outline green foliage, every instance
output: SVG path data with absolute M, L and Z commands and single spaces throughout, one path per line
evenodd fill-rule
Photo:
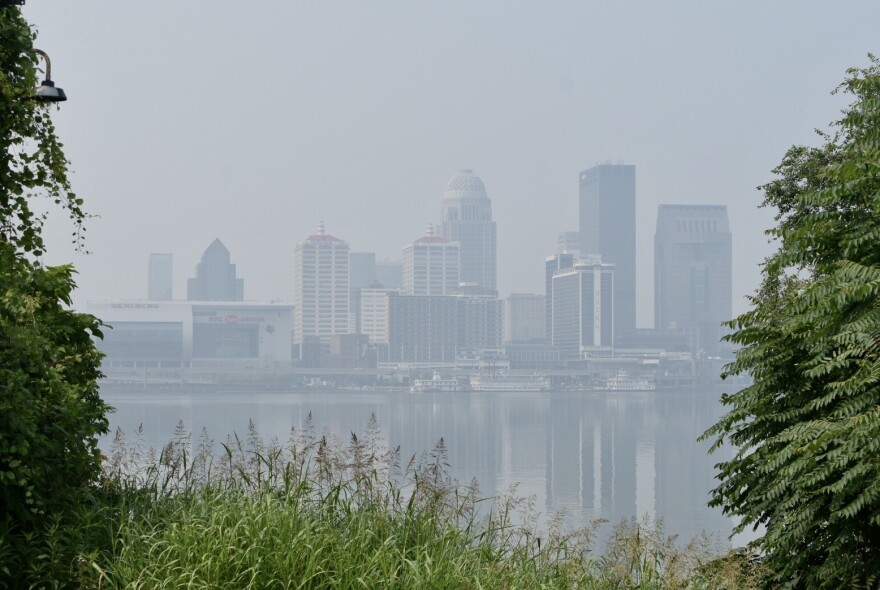
M 64 499 L 75 489 L 95 480 L 100 472 L 100 456 L 95 436 L 106 432 L 105 406 L 99 397 L 96 380 L 99 376 L 100 355 L 89 334 L 100 334 L 100 324 L 94 317 L 66 310 L 73 285 L 70 267 L 39 268 L 0 250 L 0 387 L 3 393 L 0 402 L 0 500 L 7 511 L 21 518 L 63 508 Z
M 45 252 L 41 229 L 46 214 L 34 206 L 36 198 L 43 198 L 66 211 L 74 225 L 73 240 L 78 247 L 82 246 L 83 221 L 87 216 L 82 207 L 83 203 L 72 191 L 67 176 L 68 161 L 57 138 L 47 106 L 31 99 L 37 86 L 36 55 L 33 50 L 34 31 L 22 17 L 18 7 L 0 7 L 0 144 L 3 148 L 0 152 L 0 241 L 13 245 L 16 251 L 29 253 L 38 256 Z
M 727 375 L 750 374 L 754 383 L 735 394 L 721 398 L 731 411 L 702 436 L 715 439 L 714 449 L 728 441 L 739 449 L 732 460 L 719 464 L 719 483 L 711 503 L 742 519 L 738 530 L 761 525 L 767 531 L 756 543 L 775 573 L 775 581 L 787 588 L 880 587 L 880 296 L 880 62 L 872 56 L 869 68 L 851 70 L 839 90 L 855 97 L 821 148 L 792 147 L 776 170 L 777 179 L 765 186 L 765 205 L 776 208 L 778 227 L 770 231 L 779 248 L 765 263 L 761 288 L 752 298 L 752 309 L 729 323 L 734 332 L 728 339 L 740 346 L 736 359 L 726 370 Z
M 75 246 L 82 247 L 82 224 L 86 217 L 81 202 L 70 190 L 66 158 L 57 139 L 47 106 L 32 100 L 37 81 L 37 57 L 33 49 L 34 32 L 14 6 L 0 7 L 0 234 L 0 587 L 66 586 L 69 582 L 71 558 L 81 551 L 83 534 L 78 514 L 101 470 L 96 438 L 107 430 L 106 407 L 99 397 L 97 385 L 101 357 L 91 337 L 100 335 L 100 323 L 94 317 L 69 311 L 73 269 L 68 266 L 46 268 L 34 261 L 45 252 L 41 226 L 52 203 L 66 211 L 73 224 Z
M 718 555 L 705 538 L 680 549 L 659 523 L 628 521 L 615 528 L 605 555 L 594 555 L 591 546 L 598 524 L 580 531 L 564 532 L 559 519 L 539 531 L 531 502 L 512 493 L 490 504 L 481 499 L 477 485 L 461 486 L 448 473 L 443 440 L 430 452 L 403 465 L 398 452 L 383 447 L 373 419 L 365 437 L 352 436 L 347 443 L 315 435 L 309 423 L 286 442 L 264 443 L 253 428 L 245 439 L 229 438 L 219 459 L 212 454 L 213 443 L 204 431 L 195 443 L 182 426 L 177 429 L 174 440 L 157 455 L 118 432 L 106 465 L 106 502 L 100 510 L 106 532 L 90 536 L 105 543 L 77 559 L 70 571 L 84 587 L 112 588 L 487 588 L 560 588 L 694 590 L 755 588 L 761 568 L 742 554 Z
M 88 486 L 100 476 L 101 456 L 97 447 L 97 437 L 107 430 L 106 407 L 99 396 L 97 382 L 101 357 L 89 335 L 100 335 L 100 323 L 93 317 L 68 310 L 73 283 L 71 267 L 41 268 L 15 255 L 7 244 L 0 243 L 0 507 L 0 538 L 13 564 L 30 563 L 26 555 L 39 554 L 40 539 L 57 538 L 66 514 L 73 511 L 87 496 Z M 61 515 L 61 521 L 53 521 L 53 515 Z M 21 575 L 17 570 L 10 575 Z

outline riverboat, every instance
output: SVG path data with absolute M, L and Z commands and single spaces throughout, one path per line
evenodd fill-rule
M 470 376 L 470 381 L 471 389 L 475 391 L 536 392 L 549 390 L 551 387 L 551 382 L 545 376 L 540 374 L 526 375 L 513 375 L 502 373 L 496 374 L 478 374 Z
M 415 379 L 410 389 L 411 392 L 451 392 L 464 390 L 464 388 L 458 379 L 453 378 L 447 379 L 443 378 L 439 373 L 435 371 L 432 379 Z
M 655 381 L 651 378 L 645 377 L 630 376 L 626 372 L 621 370 L 613 377 L 607 380 L 605 389 L 609 391 L 653 391 L 656 387 Z

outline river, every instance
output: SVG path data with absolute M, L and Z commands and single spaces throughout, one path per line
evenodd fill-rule
M 614 523 L 635 516 L 662 517 L 667 531 L 686 539 L 705 530 L 725 542 L 734 522 L 706 504 L 714 481 L 714 464 L 729 456 L 729 451 L 707 455 L 708 444 L 695 439 L 723 413 L 719 390 L 696 390 L 639 392 L 421 393 L 373 391 L 307 392 L 184 392 L 154 391 L 106 392 L 103 397 L 116 411 L 110 416 L 111 433 L 120 427 L 129 437 L 143 424 L 143 440 L 157 449 L 170 440 L 179 421 L 197 435 L 204 427 L 214 441 L 224 441 L 230 433 L 246 434 L 251 419 L 263 438 L 287 440 L 291 427 L 301 428 L 311 412 L 316 430 L 347 439 L 351 432 L 363 434 L 371 415 L 375 415 L 384 438 L 390 446 L 400 445 L 404 458 L 432 449 L 442 436 L 446 445 L 451 472 L 465 484 L 476 478 L 484 495 L 492 496 L 517 486 L 517 494 L 533 497 L 536 509 L 546 516 L 564 510 L 567 527 L 585 526 L 599 517 Z M 105 450 L 109 445 L 109 435 L 101 443 Z

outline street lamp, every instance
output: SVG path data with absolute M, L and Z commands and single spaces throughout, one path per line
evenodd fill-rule
M 42 50 L 34 48 L 33 52 L 42 57 L 46 64 L 45 79 L 36 90 L 34 99 L 43 102 L 60 102 L 68 100 L 62 88 L 56 87 L 51 78 L 51 63 L 48 55 Z

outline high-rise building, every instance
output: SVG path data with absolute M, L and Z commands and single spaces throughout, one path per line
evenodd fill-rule
M 557 238 L 557 243 L 556 250 L 557 254 L 562 253 L 572 253 L 576 255 L 580 254 L 580 231 L 564 231 L 559 234 Z
M 503 346 L 504 328 L 504 301 L 493 296 L 457 296 L 458 304 L 458 331 L 456 344 L 458 355 L 472 358 L 480 355 L 482 351 L 489 349 L 499 349 Z
M 350 289 L 367 288 L 376 280 L 376 257 L 375 253 L 369 252 L 350 252 Z
M 148 299 L 152 301 L 170 301 L 173 297 L 173 256 L 169 253 L 150 253 L 148 272 Z
M 459 357 L 475 358 L 487 349 L 502 349 L 503 339 L 504 302 L 494 297 L 457 295 L 451 296 L 400 295 L 395 292 L 387 292 L 388 357 L 390 361 L 421 363 L 450 362 Z
M 513 293 L 508 296 L 506 308 L 505 337 L 506 342 L 526 341 L 546 338 L 546 308 L 544 295 L 536 294 Z
M 389 360 L 401 362 L 450 362 L 456 359 L 458 332 L 458 298 L 450 296 L 409 296 L 388 294 L 388 339 Z
M 576 258 L 574 254 L 570 253 L 561 253 L 546 258 L 545 263 L 545 337 L 552 341 L 553 323 L 553 302 L 552 291 L 553 286 L 552 281 L 554 275 L 557 271 L 573 267 Z
M 732 248 L 726 207 L 709 205 L 660 205 L 658 213 L 654 247 L 655 315 L 655 327 L 660 329 L 681 328 L 696 330 L 698 347 L 709 353 L 717 351 L 721 333 L 721 323 L 732 317 Z
M 215 239 L 205 251 L 196 267 L 195 277 L 188 279 L 187 286 L 187 299 L 191 301 L 242 301 L 244 288 L 243 279 L 236 278 L 236 266 L 230 263 L 230 254 L 228 250 L 219 239 Z
M 557 271 L 553 277 L 553 321 L 552 344 L 562 352 L 569 355 L 578 355 L 583 351 L 592 348 L 612 348 L 614 344 L 614 329 L 613 324 L 614 310 L 615 270 L 613 265 L 603 264 L 598 257 L 580 260 L 571 268 Z
M 459 259 L 460 251 L 459 244 L 442 237 L 434 235 L 433 226 L 429 224 L 426 235 L 406 246 L 403 251 L 403 295 L 450 295 L 459 285 Z
M 447 183 L 442 201 L 442 226 L 441 235 L 448 240 L 459 243 L 460 251 L 460 281 L 496 291 L 496 225 L 492 219 L 491 202 L 487 195 L 483 181 L 470 170 L 462 170 L 451 178 Z
M 331 335 L 349 333 L 349 314 L 350 282 L 349 275 L 350 249 L 348 244 L 340 239 L 325 233 L 324 224 L 320 223 L 316 234 L 311 235 L 295 247 L 295 270 L 294 325 L 295 343 L 301 345 L 307 339 L 317 337 L 328 346 Z M 302 345 L 299 354 L 304 354 Z
M 616 337 L 626 337 L 635 331 L 636 300 L 636 170 L 634 165 L 612 164 L 601 164 L 581 172 L 579 201 L 580 215 L 580 251 L 582 256 L 599 255 L 603 262 L 615 265 L 615 303 L 614 330 Z
M 388 298 L 390 294 L 398 294 L 398 291 L 381 288 L 368 288 L 360 290 L 359 298 L 360 302 L 360 329 L 359 333 L 367 335 L 371 344 L 388 344 Z
M 371 252 L 350 252 L 349 265 L 350 287 L 351 291 L 350 300 L 349 327 L 348 331 L 353 334 L 360 333 L 360 290 L 371 286 L 376 281 L 376 267 L 375 254 Z
M 402 275 L 403 277 L 402 265 L 401 261 L 383 260 L 375 262 L 375 279 L 384 287 L 390 289 L 401 289 L 403 282 Z

